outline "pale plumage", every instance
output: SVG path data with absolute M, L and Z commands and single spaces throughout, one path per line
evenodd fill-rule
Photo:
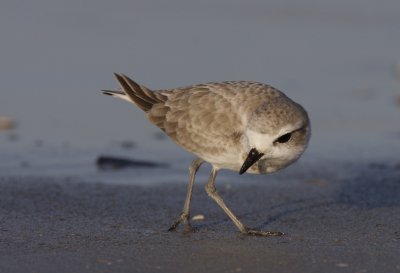
M 108 95 L 112 95 L 131 102 L 147 113 L 148 119 L 167 134 L 172 140 L 185 149 L 200 158 L 191 164 L 190 180 L 188 192 L 183 213 L 170 229 L 174 229 L 183 220 L 186 227 L 189 227 L 189 206 L 194 177 L 197 170 L 204 161 L 208 162 L 214 167 L 206 188 L 208 193 L 224 210 L 242 232 L 254 235 L 279 235 L 279 233 L 257 231 L 249 229 L 242 224 L 226 206 L 215 190 L 214 181 L 218 169 L 230 169 L 235 171 L 255 173 L 269 173 L 285 167 L 297 159 L 303 152 L 307 145 L 310 134 L 309 120 L 306 112 L 300 105 L 292 101 L 280 91 L 270 86 L 255 82 L 242 81 L 199 84 L 181 88 L 152 91 L 147 88 L 136 83 L 124 75 L 115 74 L 122 91 L 102 91 Z

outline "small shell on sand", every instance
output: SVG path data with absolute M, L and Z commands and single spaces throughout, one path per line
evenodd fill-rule
M 193 222 L 194 221 L 203 221 L 205 218 L 205 216 L 201 214 L 199 214 L 192 217 Z
M 15 125 L 14 121 L 11 118 L 5 117 L 0 116 L 0 130 L 7 130 L 13 128 Z

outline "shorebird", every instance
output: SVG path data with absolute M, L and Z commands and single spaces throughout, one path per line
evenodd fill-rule
M 233 81 L 199 84 L 186 87 L 153 91 L 144 86 L 137 83 L 125 75 L 114 73 L 120 87 L 120 91 L 103 90 L 104 94 L 119 98 L 134 104 L 146 113 L 148 120 L 159 128 L 177 144 L 198 157 L 191 164 L 189 168 L 189 182 L 185 201 L 182 213 L 168 230 L 175 230 L 182 221 L 186 231 L 192 230 L 189 220 L 191 199 L 196 172 L 205 161 L 212 165 L 212 170 L 205 187 L 207 193 L 224 211 L 243 234 L 262 236 L 281 236 L 283 232 L 273 231 L 263 231 L 249 228 L 241 222 L 227 206 L 215 187 L 215 180 L 217 173 L 220 169 L 228 169 L 242 173 L 265 174 L 282 169 L 297 160 L 307 147 L 311 132 L 309 119 L 307 113 L 302 106 L 289 99 L 285 94 L 273 87 L 262 83 L 246 81 Z

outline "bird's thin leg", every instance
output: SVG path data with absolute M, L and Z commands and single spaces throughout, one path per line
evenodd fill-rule
M 189 168 L 189 180 L 186 197 L 182 213 L 174 223 L 169 229 L 169 231 L 172 231 L 176 229 L 179 224 L 183 221 L 185 228 L 186 232 L 191 230 L 190 221 L 189 223 L 191 195 L 192 197 L 192 195 L 195 176 L 199 168 L 204 162 L 205 161 L 199 158 L 194 160 L 191 164 Z
M 215 180 L 217 173 L 217 169 L 213 168 L 205 188 L 207 193 L 224 211 L 234 223 L 240 231 L 241 233 L 249 235 L 264 236 L 280 236 L 284 234 L 282 232 L 268 231 L 262 231 L 251 229 L 244 225 L 233 213 L 226 205 L 222 198 L 218 193 L 215 186 Z

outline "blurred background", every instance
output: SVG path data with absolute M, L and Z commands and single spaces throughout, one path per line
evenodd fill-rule
M 182 175 L 192 157 L 163 136 L 157 128 L 147 122 L 144 113 L 128 103 L 101 95 L 100 90 L 117 88 L 112 72 L 125 73 L 140 83 L 152 89 L 170 88 L 205 82 L 231 80 L 249 80 L 267 83 L 276 87 L 307 109 L 311 118 L 313 133 L 309 148 L 301 160 L 312 162 L 352 160 L 364 161 L 397 160 L 400 146 L 400 2 L 396 0 L 345 0 L 333 1 L 301 0 L 248 0 L 159 1 L 51 0 L 24 1 L 2 1 L 0 12 L 0 31 L 2 37 L 0 55 L 0 124 L 0 173 L 8 175 L 23 174 L 52 175 L 95 174 L 95 158 L 103 153 L 176 164 L 176 175 Z

